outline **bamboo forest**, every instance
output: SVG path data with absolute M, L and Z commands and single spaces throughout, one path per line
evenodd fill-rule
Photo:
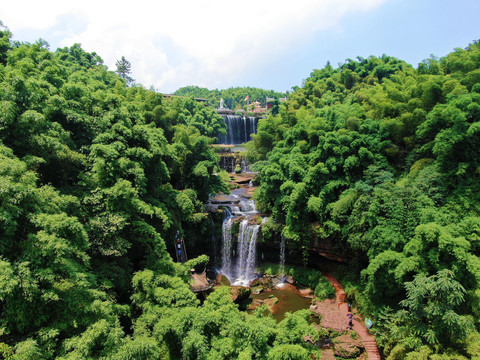
M 312 71 L 302 84 L 286 93 L 252 87 L 234 87 L 219 91 L 191 85 L 168 95 L 134 82 L 131 64 L 123 56 L 110 71 L 98 53 L 85 51 L 79 43 L 51 51 L 46 40 L 31 42 L 14 41 L 9 28 L 0 26 L 0 360 L 83 359 L 140 360 L 161 359 L 210 360 L 365 359 L 413 360 L 480 359 L 480 41 L 460 45 L 442 58 L 430 56 L 415 67 L 398 58 L 387 55 L 351 58 L 334 67 L 329 63 Z

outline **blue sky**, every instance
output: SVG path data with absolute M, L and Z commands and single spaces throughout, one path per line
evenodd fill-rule
M 154 86 L 160 92 L 172 92 L 181 86 L 192 85 L 221 89 L 236 86 L 253 86 L 280 91 L 290 90 L 292 86 L 299 86 L 313 69 L 323 67 L 328 60 L 334 66 L 348 58 L 388 55 L 400 58 L 415 66 L 431 54 L 441 58 L 458 47 L 465 48 L 471 41 L 480 39 L 480 0 L 299 0 L 295 2 L 283 0 L 245 0 L 241 2 L 214 0 L 158 0 L 154 3 L 147 0 L 127 1 L 100 1 L 86 0 L 74 3 L 62 0 L 24 1 L 0 3 L 0 20 L 12 31 L 15 40 L 34 42 L 39 38 L 47 39 L 52 50 L 79 42 L 86 51 L 95 51 L 102 57 L 109 68 L 114 70 L 115 61 L 123 56 L 132 62 L 133 77 L 146 87 Z

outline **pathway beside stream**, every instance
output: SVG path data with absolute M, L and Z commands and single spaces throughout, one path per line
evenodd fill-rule
M 346 331 L 348 326 L 348 305 L 345 301 L 345 293 L 343 287 L 335 278 L 331 273 L 323 274 L 330 282 L 335 289 L 336 299 L 328 299 L 321 302 L 317 302 L 311 306 L 311 310 L 322 316 L 320 327 L 329 328 L 341 332 Z M 368 331 L 367 327 L 365 326 L 364 321 L 358 313 L 353 318 L 353 330 L 358 334 L 364 345 L 369 360 L 380 360 L 381 358 L 375 339 Z M 333 350 L 322 350 L 322 359 L 325 360 L 334 359 Z

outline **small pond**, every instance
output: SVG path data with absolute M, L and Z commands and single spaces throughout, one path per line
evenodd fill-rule
M 284 319 L 287 312 L 293 312 L 304 309 L 308 309 L 311 304 L 311 299 L 302 297 L 298 293 L 297 288 L 290 284 L 286 283 L 271 289 L 267 289 L 258 294 L 251 294 L 249 299 L 252 305 L 261 301 L 264 301 L 273 297 L 277 298 L 278 300 L 273 307 L 272 317 L 278 322 L 282 321 Z M 252 313 L 256 310 L 247 310 L 248 313 Z

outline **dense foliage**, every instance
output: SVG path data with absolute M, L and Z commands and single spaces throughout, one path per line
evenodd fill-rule
M 196 86 L 187 86 L 179 89 L 173 94 L 183 96 L 191 96 L 199 98 L 208 99 L 210 104 L 218 108 L 220 104 L 220 99 L 224 99 L 224 107 L 232 110 L 241 109 L 248 110 L 245 108 L 246 104 L 245 98 L 249 96 L 250 105 L 257 101 L 264 107 L 266 106 L 266 97 L 277 99 L 286 97 L 286 93 L 276 92 L 272 90 L 266 90 L 250 87 L 233 87 L 228 89 L 222 90 L 217 89 L 213 90 Z
M 203 204 L 210 194 L 228 189 L 218 174 L 218 156 L 208 147 L 218 133 L 225 132 L 225 122 L 212 109 L 187 98 L 178 98 L 167 101 L 159 94 L 137 85 L 127 87 L 125 76 L 108 71 L 97 54 L 84 52 L 78 44 L 51 52 L 43 39 L 34 44 L 11 42 L 9 29 L 2 27 L 0 34 L 0 359 L 171 359 L 267 358 L 273 348 L 278 355 L 286 351 L 307 352 L 298 337 L 314 329 L 307 324 L 306 314 L 293 315 L 277 327 L 272 319 L 241 314 L 233 303 L 227 288 L 218 290 L 201 306 L 189 287 L 189 269 L 209 260 L 204 256 L 182 265 L 174 263 L 167 251 L 168 246 L 173 247 L 175 236 L 191 230 L 202 216 Z M 291 335 L 289 328 L 300 329 Z
M 212 108 L 188 98 L 163 99 L 162 95 L 131 83 L 129 63 L 123 58 L 117 64 L 117 72 L 108 71 L 97 54 L 84 52 L 78 44 L 51 52 L 46 41 L 40 40 L 34 44 L 11 42 L 9 30 L 2 26 L 0 34 L 0 359 L 206 359 L 271 359 L 286 358 L 307 359 L 312 352 L 301 337 L 309 333 L 314 339 L 319 333 L 308 323 L 309 311 L 289 315 L 279 325 L 261 309 L 253 316 L 239 311 L 226 287 L 215 291 L 202 305 L 190 288 L 190 269 L 209 262 L 205 254 L 182 264 L 174 263 L 166 249 L 173 247 L 176 237 L 184 234 L 189 248 L 194 250 L 206 227 L 210 237 L 212 224 L 203 212 L 203 205 L 210 194 L 229 190 L 217 165 L 219 158 L 209 145 L 227 126 Z
M 362 275 L 353 280 L 356 288 L 350 291 L 351 300 L 355 296 L 362 311 L 373 316 L 377 324 L 380 345 L 391 359 L 418 358 L 442 354 L 461 357 L 480 356 L 478 341 L 480 306 L 480 117 L 480 43 L 475 42 L 464 49 L 458 49 L 442 59 L 429 58 L 414 68 L 402 61 L 388 56 L 350 59 L 336 69 L 328 64 L 322 70 L 314 70 L 301 88 L 291 94 L 277 116 L 260 120 L 257 134 L 248 145 L 250 158 L 258 163 L 260 187 L 256 194 L 259 209 L 272 213 L 274 220 L 284 226 L 282 232 L 292 248 L 302 249 L 306 260 L 311 243 L 332 244 L 350 263 L 350 272 Z
M 182 264 L 173 263 L 170 253 L 176 237 L 183 234 L 192 249 L 211 225 L 203 213 L 203 204 L 211 193 L 228 190 L 217 165 L 218 157 L 209 146 L 225 128 L 224 120 L 211 108 L 195 102 L 192 97 L 207 97 L 216 107 L 221 96 L 228 107 L 242 106 L 246 94 L 253 101 L 283 95 L 249 88 L 207 92 L 199 88 L 181 90 L 185 98 L 164 99 L 161 94 L 132 83 L 129 62 L 122 57 L 115 72 L 109 71 L 98 54 L 85 52 L 78 44 L 51 52 L 43 39 L 33 44 L 12 42 L 10 32 L 0 22 L 0 359 L 307 359 L 319 353 L 304 341 L 305 334 L 315 340 L 320 333 L 309 323 L 309 311 L 289 314 L 278 324 L 261 309 L 252 316 L 238 310 L 227 287 L 219 287 L 202 304 L 189 288 L 189 269 L 207 263 L 206 255 Z M 415 69 L 400 60 L 388 57 L 348 60 L 336 70 L 329 66 L 315 72 L 292 94 L 278 116 L 260 120 L 258 133 L 249 145 L 249 157 L 258 163 L 260 187 L 256 195 L 261 210 L 272 213 L 277 229 L 280 225 L 291 249 L 300 249 L 306 260 L 311 242 L 332 243 L 352 265 L 344 283 L 347 293 L 363 312 L 374 317 L 379 344 L 391 359 L 459 359 L 480 357 L 480 207 L 480 45 L 476 43 L 440 59 L 428 58 Z M 331 289 L 317 271 L 299 271 L 289 267 L 289 273 L 316 290 L 320 297 L 332 296 Z

